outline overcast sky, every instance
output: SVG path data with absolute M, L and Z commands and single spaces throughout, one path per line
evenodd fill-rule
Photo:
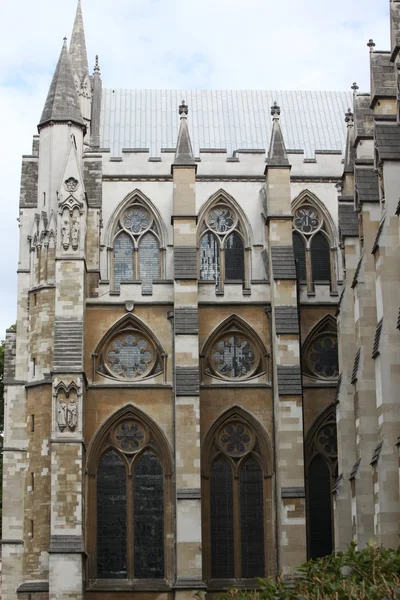
M 369 91 L 369 62 L 367 40 L 373 37 L 378 49 L 389 50 L 389 0 L 285 0 L 127 0 L 82 0 L 89 64 L 93 67 L 95 54 L 99 54 L 104 87 L 144 88 L 278 89 L 295 90 L 348 90 L 353 81 L 357 81 L 361 91 Z M 30 154 L 32 137 L 36 129 L 64 37 L 70 38 L 77 0 L 0 0 L 0 120 L 2 139 L 0 146 L 0 170 L 2 215 L 0 221 L 1 258 L 0 265 L 0 340 L 4 335 L 4 330 L 16 320 L 16 280 L 18 237 L 18 206 L 21 154 Z

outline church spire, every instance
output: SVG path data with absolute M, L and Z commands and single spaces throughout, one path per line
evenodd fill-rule
M 187 123 L 188 107 L 183 99 L 179 108 L 180 120 L 180 124 L 175 157 L 173 165 L 176 166 L 196 166 L 194 157 Z
M 64 37 L 64 42 L 51 84 L 39 124 L 39 128 L 50 122 L 72 122 L 85 128 L 85 124 L 81 112 L 74 82 L 71 60 L 67 46 L 67 39 Z
M 275 166 L 289 166 L 289 163 L 287 155 L 282 132 L 279 121 L 280 113 L 280 108 L 275 101 L 271 109 L 271 114 L 273 118 L 271 139 L 267 162 L 268 165 Z
M 86 45 L 82 12 L 81 5 L 81 0 L 78 0 L 77 9 L 72 33 L 69 51 L 71 58 L 73 70 L 78 75 L 80 82 L 85 75 L 89 73 Z

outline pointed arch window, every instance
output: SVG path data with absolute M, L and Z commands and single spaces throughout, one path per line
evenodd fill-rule
M 246 285 L 247 275 L 247 269 L 245 251 L 245 242 L 246 236 L 242 221 L 237 211 L 222 197 L 206 210 L 200 224 L 199 259 L 199 275 L 201 280 L 215 281 L 218 288 L 222 290 L 224 281 L 240 281 Z
M 307 497 L 308 527 L 308 552 L 309 558 L 314 559 L 330 554 L 334 547 L 333 524 L 333 506 L 332 497 L 333 487 L 337 478 L 337 440 L 336 417 L 334 407 L 329 407 L 317 420 L 311 428 L 306 440 Z
M 267 361 L 268 354 L 262 342 L 254 330 L 246 323 L 236 315 L 232 315 L 220 325 L 206 343 L 201 354 L 203 375 L 232 382 L 246 380 L 267 375 L 268 367 Z
M 161 275 L 160 240 L 160 234 L 159 227 L 153 214 L 144 204 L 137 200 L 125 209 L 118 220 L 113 243 L 113 289 L 119 290 L 122 282 L 129 282 L 141 280 L 143 286 L 151 287 L 153 281 L 160 279 Z
M 336 286 L 334 279 L 334 256 L 331 249 L 333 245 L 332 234 L 332 227 L 322 210 L 316 207 L 309 196 L 303 193 L 303 200 L 297 201 L 294 212 L 293 225 L 293 241 L 294 253 L 297 264 L 297 274 L 300 282 L 307 283 L 308 291 L 312 292 L 316 283 L 329 283 L 332 289 Z
M 329 380 L 336 380 L 339 374 L 339 366 L 337 332 L 337 327 L 335 319 L 332 315 L 326 315 L 312 330 L 307 337 L 302 348 L 303 364 L 303 373 L 309 377 L 316 379 Z
M 218 581 L 255 583 L 256 578 L 266 576 L 273 567 L 274 556 L 271 512 L 272 508 L 272 495 L 270 455 L 269 443 L 260 425 L 254 426 L 251 417 L 241 415 L 239 410 L 233 410 L 221 418 L 210 430 L 205 439 L 202 455 L 202 462 L 204 505 L 203 525 L 204 529 L 204 564 L 205 578 L 212 588 L 213 580 L 218 587 Z
M 115 325 L 104 337 L 99 344 L 94 355 L 95 369 L 97 374 L 111 379 L 115 379 L 128 383 L 155 377 L 165 372 L 165 365 L 166 355 L 159 343 L 148 327 L 133 315 L 129 314 Z
M 170 538 L 173 526 L 169 508 L 172 499 L 171 476 L 171 458 L 169 446 L 160 430 L 147 417 L 143 420 L 134 407 L 122 410 L 121 417 L 115 416 L 98 434 L 93 445 L 88 462 L 90 511 L 88 521 L 89 573 L 92 586 L 96 587 L 96 580 L 125 580 L 117 585 L 129 588 L 133 580 L 164 580 L 171 576 L 173 545 Z

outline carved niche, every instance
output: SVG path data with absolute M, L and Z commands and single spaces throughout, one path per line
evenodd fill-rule
M 64 185 L 65 190 L 68 192 L 68 196 L 59 203 L 59 213 L 61 217 L 61 246 L 66 251 L 71 250 L 78 250 L 80 245 L 81 218 L 84 213 L 84 204 L 76 198 L 75 194 L 81 184 L 73 177 L 71 177 L 65 180 Z
M 56 386 L 54 395 L 56 404 L 57 414 L 57 423 L 58 429 L 62 432 L 66 431 L 74 432 L 78 425 L 78 407 L 81 395 L 79 386 L 74 382 L 72 382 L 67 385 L 61 382 Z

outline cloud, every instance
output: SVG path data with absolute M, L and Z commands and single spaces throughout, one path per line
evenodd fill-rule
M 90 65 L 94 64 L 94 56 L 99 53 L 104 87 L 146 88 L 281 89 L 347 90 L 355 80 L 363 91 L 369 89 L 369 62 L 366 42 L 372 36 L 380 49 L 389 49 L 389 4 L 368 0 L 336 0 L 332 2 L 317 0 L 287 0 L 279 3 L 273 0 L 185 0 L 96 0 L 82 0 Z M 0 28 L 0 110 L 2 141 L 0 146 L 1 204 L 0 237 L 2 241 L 0 339 L 7 326 L 14 322 L 16 317 L 16 279 L 18 239 L 18 204 L 21 155 L 30 152 L 32 136 L 35 132 L 64 36 L 70 37 L 77 1 L 56 2 L 49 0 L 21 0 L 17 3 L 3 0 Z

